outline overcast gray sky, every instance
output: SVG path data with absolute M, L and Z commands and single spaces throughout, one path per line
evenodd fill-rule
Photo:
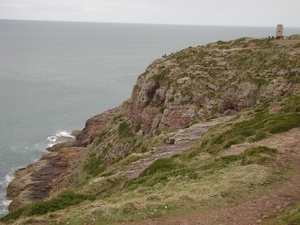
M 288 27 L 300 27 L 300 0 L 0 0 L 0 19 L 48 20 L 61 21 L 83 21 L 106 22 L 141 23 L 168 24 L 214 25 L 253 26 L 274 26 L 280 23 Z

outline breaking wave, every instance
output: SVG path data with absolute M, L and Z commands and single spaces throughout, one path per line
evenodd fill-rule
M 61 143 L 66 141 L 70 139 L 74 139 L 75 138 L 72 134 L 72 132 L 66 131 L 59 131 L 57 132 L 56 132 L 47 138 L 47 139 L 49 142 L 48 147 L 52 147 L 54 145 L 58 143 Z

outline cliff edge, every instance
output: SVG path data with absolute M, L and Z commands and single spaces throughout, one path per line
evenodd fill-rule
M 172 154 L 167 156 L 166 146 L 174 146 L 184 139 L 187 148 L 177 154 L 195 148 L 200 148 L 197 144 L 203 133 L 212 127 L 204 123 L 219 117 L 218 122 L 213 125 L 238 117 L 249 118 L 245 115 L 240 113 L 247 109 L 252 109 L 271 101 L 280 101 L 284 98 L 288 98 L 298 96 L 300 89 L 300 40 L 282 40 L 242 38 L 236 40 L 226 42 L 220 41 L 202 46 L 190 47 L 156 60 L 146 68 L 145 72 L 139 76 L 132 92 L 131 98 L 119 106 L 88 119 L 83 130 L 78 133 L 75 139 L 54 146 L 48 149 L 50 153 L 45 155 L 37 162 L 17 171 L 14 179 L 9 185 L 7 191 L 8 198 L 13 199 L 8 209 L 12 212 L 36 201 L 54 197 L 63 190 L 70 188 L 83 193 L 91 193 L 105 201 L 101 196 L 105 193 L 110 196 L 109 190 L 113 190 L 123 185 L 127 187 L 131 185 L 138 189 L 135 179 L 148 176 L 147 168 L 159 158 L 170 158 Z M 139 160 L 146 165 L 138 174 L 132 177 L 128 175 L 128 171 L 132 170 L 132 163 Z M 205 150 L 205 156 L 208 160 L 219 151 L 211 150 L 217 147 L 212 147 Z M 150 164 L 142 160 L 153 155 L 162 149 L 158 157 L 154 157 Z M 271 107 L 274 111 L 280 111 L 289 102 L 285 99 L 281 106 Z M 207 140 L 206 144 L 213 142 L 216 146 L 220 146 L 221 140 Z M 233 139 L 231 144 L 221 147 L 224 149 L 242 141 Z M 175 170 L 180 167 L 167 164 L 165 168 L 171 167 Z M 196 123 L 202 125 L 189 131 Z M 153 181 L 153 187 L 162 180 Z M 193 162 L 203 156 L 196 156 Z M 269 137 L 267 130 L 264 138 Z M 132 184 L 128 180 L 133 179 Z M 152 179 L 148 177 L 149 183 Z

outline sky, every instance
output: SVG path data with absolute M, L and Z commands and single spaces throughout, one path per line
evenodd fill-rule
M 276 26 L 278 23 L 288 27 L 300 27 L 300 0 L 199 0 L 0 0 L 0 19 L 35 20 L 66 21 L 112 22 L 121 23 L 172 24 L 197 25 L 214 25 L 237 26 Z

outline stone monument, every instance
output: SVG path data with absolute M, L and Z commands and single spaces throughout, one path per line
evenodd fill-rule
M 283 37 L 283 25 L 282 24 L 278 24 L 277 26 L 276 33 L 276 39 L 282 39 Z

